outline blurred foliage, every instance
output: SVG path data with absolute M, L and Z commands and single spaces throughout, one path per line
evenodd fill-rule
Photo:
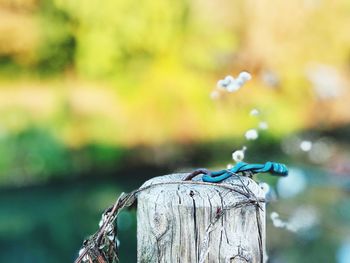
M 14 134 L 9 137 L 0 137 L 0 155 L 2 156 L 0 160 L 0 185 L 15 185 L 19 186 L 41 182 L 42 183 L 48 180 L 57 179 L 63 176 L 71 175 L 76 177 L 85 173 L 90 173 L 94 171 L 104 172 L 115 169 L 118 164 L 122 151 L 117 148 L 104 145 L 87 145 L 80 149 L 73 150 L 69 150 L 59 139 L 52 136 L 47 132 L 41 129 L 36 128 L 32 128 L 16 134 Z
M 332 128 L 340 124 L 348 123 L 350 119 L 347 102 L 350 97 L 348 82 L 350 34 L 344 25 L 348 24 L 350 7 L 348 1 L 331 1 L 301 0 L 290 2 L 256 1 L 158 1 L 92 0 L 88 2 L 80 0 L 0 0 L 0 128 L 6 138 L 13 138 L 15 144 L 16 134 L 25 133 L 33 127 L 40 127 L 43 138 L 52 138 L 52 154 L 69 162 L 65 154 L 90 145 L 107 145 L 111 147 L 158 146 L 175 143 L 194 143 L 242 137 L 244 130 L 257 126 L 257 120 L 247 116 L 252 107 L 258 107 L 263 113 L 261 117 L 268 122 L 270 135 L 277 139 L 293 131 L 308 128 Z M 308 74 L 316 70 L 318 65 L 326 65 L 334 71 L 335 79 L 342 83 L 336 98 L 320 99 Z M 228 74 L 237 75 L 242 69 L 252 73 L 254 78 L 244 89 L 234 94 L 223 94 L 218 100 L 212 100 L 209 95 L 217 80 Z M 12 157 L 11 163 L 16 163 L 18 158 L 10 154 L 3 159 Z M 4 173 L 9 174 L 7 170 L 12 165 L 4 164 Z
M 4 172 L 0 177 L 2 184 L 17 181 L 24 184 L 30 182 L 33 178 L 39 174 L 43 178 L 57 174 L 63 174 L 69 171 L 69 159 L 65 147 L 53 138 L 48 136 L 48 134 L 40 131 L 30 130 L 8 138 L 2 138 L 0 146 L 1 161 L 0 166 L 0 170 Z
M 41 29 L 41 40 L 37 50 L 38 50 L 36 64 L 36 70 L 43 74 L 47 74 L 60 73 L 70 66 L 72 66 L 74 62 L 75 46 L 75 38 L 73 32 L 73 19 L 65 12 L 63 10 L 57 9 L 53 2 L 45 0 L 41 2 L 38 16 L 40 31 Z

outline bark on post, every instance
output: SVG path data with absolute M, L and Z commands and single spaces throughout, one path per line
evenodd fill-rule
M 247 177 L 232 177 L 219 184 L 204 183 L 199 179 L 192 181 L 181 181 L 188 174 L 173 174 L 154 178 L 146 182 L 142 187 L 154 185 L 138 194 L 137 222 L 138 258 L 138 263 L 161 262 L 197 262 L 201 263 L 208 262 L 257 262 L 261 263 L 266 261 L 265 248 L 265 212 L 264 193 L 254 181 Z

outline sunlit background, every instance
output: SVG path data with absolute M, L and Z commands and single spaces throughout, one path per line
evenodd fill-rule
M 270 185 L 267 219 L 267 244 L 270 263 L 301 262 L 350 262 L 350 1 L 346 0 L 301 0 L 293 1 L 165 0 L 159 1 L 129 0 L 0 0 L 0 262 L 73 262 L 84 238 L 96 231 L 102 211 L 114 202 L 121 191 L 129 191 L 140 186 L 147 178 L 177 171 L 189 171 L 195 167 L 221 169 L 233 163 L 232 152 L 246 146 L 245 161 L 262 163 L 270 160 L 286 163 L 291 170 L 289 177 L 281 180 L 265 175 L 257 177 Z M 120 214 L 121 262 L 136 262 L 136 226 L 135 209 Z M 217 81 L 228 75 L 236 76 L 242 71 L 249 71 L 254 77 L 238 91 L 232 93 L 216 88 Z M 249 129 L 255 129 L 258 136 L 244 136 Z

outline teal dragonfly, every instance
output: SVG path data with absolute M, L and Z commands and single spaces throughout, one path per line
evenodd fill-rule
M 288 168 L 284 164 L 273 162 L 267 162 L 264 164 L 250 164 L 243 162 L 238 162 L 233 168 L 229 169 L 225 169 L 218 171 L 210 171 L 206 169 L 201 168 L 194 171 L 187 176 L 186 176 L 184 180 L 190 180 L 198 175 L 203 174 L 202 179 L 204 182 L 217 183 L 221 182 L 226 179 L 233 175 L 238 175 L 239 173 L 244 174 L 252 175 L 258 173 L 270 173 L 271 175 L 282 176 L 288 176 Z

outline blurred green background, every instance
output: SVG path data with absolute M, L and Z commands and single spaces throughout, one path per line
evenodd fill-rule
M 271 160 L 285 162 L 292 170 L 288 184 L 265 175 L 257 179 L 270 183 L 272 200 L 267 212 L 277 211 L 282 219 L 289 221 L 296 217 L 304 222 L 297 232 L 273 227 L 268 215 L 268 246 L 269 262 L 350 262 L 350 85 L 350 4 L 348 0 L 247 1 L 167 0 L 160 1 L 106 0 L 0 0 L 0 262 L 73 262 L 84 238 L 97 230 L 100 215 L 105 208 L 114 202 L 121 191 L 129 191 L 139 186 L 148 178 L 175 171 L 189 171 L 195 167 L 221 168 L 232 162 L 231 153 L 244 145 L 248 147 L 245 160 L 260 162 Z M 136 262 L 136 225 L 135 210 L 122 212 L 119 219 L 121 228 L 121 262 Z M 210 96 L 218 80 L 229 74 L 236 76 L 243 70 L 250 72 L 254 78 L 236 93 L 220 93 L 216 99 Z M 246 129 L 257 128 L 260 121 L 267 122 L 269 130 L 259 130 L 259 138 L 252 142 L 244 139 Z M 258 108 L 261 114 L 257 117 L 248 115 L 252 108 Z

